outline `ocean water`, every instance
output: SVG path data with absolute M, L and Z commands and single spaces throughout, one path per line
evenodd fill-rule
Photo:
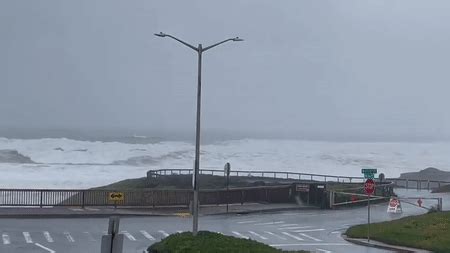
M 194 145 L 188 142 L 174 141 L 139 142 L 135 143 L 114 141 L 90 141 L 61 138 L 23 139 L 0 138 L 0 188 L 86 188 L 104 185 L 120 180 L 129 178 L 144 177 L 148 169 L 173 168 L 192 168 L 194 157 Z M 396 177 L 404 172 L 415 171 L 429 167 L 434 167 L 445 170 L 450 170 L 450 142 L 415 143 L 399 142 L 336 142 L 262 139 L 242 139 L 240 140 L 218 141 L 201 146 L 201 167 L 222 169 L 225 162 L 230 162 L 233 170 L 257 170 L 286 171 L 310 173 L 355 176 L 360 176 L 361 168 L 370 167 L 376 168 L 388 177 Z M 34 163 L 24 163 L 23 157 L 29 157 Z

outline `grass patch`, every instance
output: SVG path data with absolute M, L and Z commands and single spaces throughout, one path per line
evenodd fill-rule
M 437 212 L 416 216 L 407 217 L 393 221 L 371 224 L 370 228 L 371 238 L 378 241 L 394 245 L 404 246 L 429 250 L 438 253 L 450 252 L 450 212 Z M 346 232 L 347 236 L 355 238 L 366 238 L 367 234 L 367 225 L 358 225 L 349 228 Z
M 197 236 L 193 236 L 191 232 L 180 233 L 171 235 L 159 242 L 152 245 L 148 248 L 148 253 L 226 253 L 230 252 L 239 253 L 279 253 L 283 252 L 302 253 L 307 253 L 307 251 L 283 251 L 255 241 L 246 239 L 241 239 L 216 233 L 205 231 L 200 231 Z
M 192 189 L 192 175 L 162 175 L 164 176 L 159 176 L 150 180 L 145 177 L 141 178 L 123 180 L 109 185 L 95 188 L 93 189 L 101 189 L 108 190 L 112 189 L 117 190 L 144 189 Z M 258 186 L 273 185 L 288 184 L 294 182 L 293 180 L 275 179 L 255 177 L 235 176 L 230 177 L 230 187 L 247 187 Z M 199 175 L 199 184 L 201 189 L 222 189 L 226 187 L 226 178 L 222 176 L 210 175 Z

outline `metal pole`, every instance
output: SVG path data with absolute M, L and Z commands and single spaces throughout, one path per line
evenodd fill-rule
M 370 195 L 368 195 L 368 222 L 367 237 L 369 243 L 370 241 Z
M 160 32 L 153 35 L 160 37 L 168 37 L 175 40 L 192 49 L 198 53 L 198 78 L 197 101 L 197 109 L 196 132 L 196 140 L 195 155 L 194 168 L 192 180 L 193 186 L 193 206 L 192 210 L 193 216 L 193 234 L 196 235 L 198 231 L 198 213 L 199 203 L 198 199 L 199 191 L 198 179 L 200 164 L 200 133 L 201 99 L 201 76 L 202 54 L 203 52 L 229 41 L 243 41 L 243 39 L 236 37 L 227 39 L 209 46 L 203 48 L 201 43 L 196 47 L 190 44 L 171 35 Z
M 198 77 L 197 100 L 197 106 L 196 129 L 196 137 L 195 158 L 194 169 L 193 178 L 194 176 L 193 183 L 194 183 L 193 188 L 194 192 L 193 201 L 193 235 L 197 235 L 198 229 L 198 207 L 199 209 L 198 198 L 199 190 L 198 179 L 200 159 L 200 131 L 201 109 L 201 77 L 202 55 L 202 46 L 200 43 L 197 50 L 198 54 Z
M 230 173 L 227 173 L 226 188 L 226 211 L 228 214 L 229 210 L 229 179 Z

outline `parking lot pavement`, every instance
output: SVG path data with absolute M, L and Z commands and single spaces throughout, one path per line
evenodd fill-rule
M 367 207 L 333 210 L 297 210 L 267 213 L 258 213 L 242 215 L 224 215 L 202 216 L 199 221 L 200 230 L 209 230 L 241 238 L 247 238 L 265 243 L 281 249 L 291 250 L 302 249 L 314 252 L 364 252 L 368 253 L 389 252 L 389 251 L 355 245 L 344 240 L 341 236 L 349 226 L 367 222 Z M 49 218 L 33 219 L 16 219 L 6 218 L 0 220 L 0 252 L 15 253 L 100 253 L 100 243 L 102 235 L 106 233 L 108 222 L 107 218 L 81 218 L 53 219 Z M 192 227 L 192 219 L 188 217 L 165 216 L 122 218 L 120 224 L 120 231 L 125 236 L 124 253 L 141 253 L 150 245 L 171 234 L 184 231 L 190 231 Z M 391 215 L 386 212 L 387 203 L 372 205 L 371 215 L 373 222 L 385 221 L 426 212 L 427 211 L 413 206 L 403 205 L 403 215 Z M 417 194 L 416 192 L 403 192 L 405 196 Z
M 342 239 L 340 235 L 349 225 L 344 223 L 348 212 L 337 211 L 299 212 L 290 211 L 277 213 L 245 215 L 228 215 L 208 216 L 200 218 L 200 229 L 214 231 L 240 238 L 247 238 L 259 241 L 279 248 L 292 250 L 297 249 L 303 249 L 315 252 L 387 252 L 384 251 L 351 244 Z M 81 219 L 0 219 L 0 232 L 2 239 L 0 246 L 0 252 L 24 253 L 55 252 L 73 253 L 77 252 L 96 253 L 100 251 L 101 236 L 106 233 L 108 219 Z M 149 217 L 141 218 L 122 218 L 119 231 L 125 236 L 124 252 L 129 253 L 142 252 L 150 245 L 171 234 L 191 230 L 192 218 L 174 217 Z M 336 222 L 336 216 L 341 217 L 340 222 Z

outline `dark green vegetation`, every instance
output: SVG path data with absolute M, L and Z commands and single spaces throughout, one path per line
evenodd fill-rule
M 152 245 L 148 248 L 148 252 L 153 253 L 227 253 L 231 252 L 236 253 L 274 253 L 289 252 L 296 253 L 307 252 L 305 251 L 282 251 L 261 243 L 252 240 L 242 239 L 206 231 L 200 231 L 197 236 L 193 236 L 191 232 L 186 232 L 178 234 L 173 234 L 159 242 Z
M 372 239 L 390 244 L 410 247 L 424 249 L 439 253 L 450 252 L 450 212 L 435 212 L 433 213 L 408 217 L 393 221 L 371 224 L 370 230 Z M 367 225 L 358 225 L 352 227 L 347 230 L 346 235 L 355 238 L 366 238 L 367 234 Z
M 115 183 L 97 188 L 95 189 L 112 189 L 116 190 L 139 189 L 192 189 L 192 175 L 167 175 L 165 176 L 160 176 L 149 179 L 145 177 L 141 178 L 123 180 Z M 234 176 L 230 178 L 230 187 L 246 187 L 270 185 L 290 184 L 296 180 L 276 179 L 256 177 Z M 199 175 L 199 183 L 201 189 L 222 189 L 226 187 L 226 178 L 223 176 L 203 175 Z

